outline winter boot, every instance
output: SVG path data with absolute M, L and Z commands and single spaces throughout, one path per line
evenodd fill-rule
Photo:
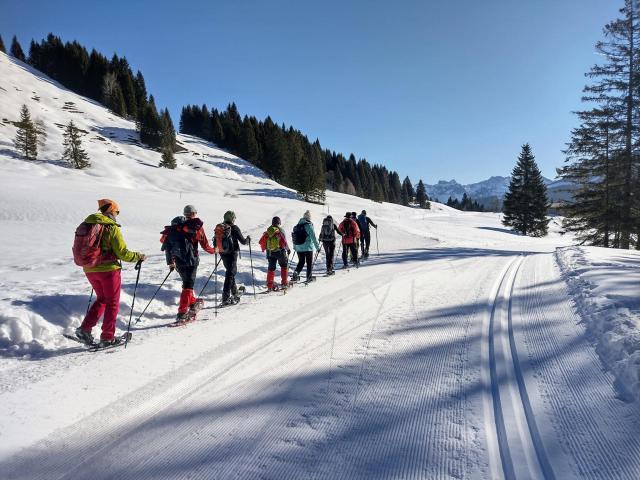
M 86 332 L 79 327 L 75 330 L 75 334 L 78 339 L 89 345 L 93 343 L 93 337 L 90 332 Z
M 175 323 L 181 323 L 185 322 L 189 320 L 189 314 L 185 312 L 186 313 L 178 313 L 176 317 Z
M 269 290 L 273 290 L 275 274 L 275 271 L 268 271 L 267 274 L 267 289 Z
M 197 298 L 189 307 L 189 314 L 191 315 L 195 315 L 198 311 L 202 309 L 204 305 L 204 300 L 200 298 Z
M 235 303 L 232 298 L 233 297 L 226 297 L 228 298 L 223 298 L 220 305 L 223 306 L 227 306 L 234 305 Z
M 125 341 L 120 337 L 115 337 L 109 340 L 103 339 L 102 338 L 99 344 L 99 348 L 104 348 L 106 347 L 119 345 L 123 343 Z
M 299 273 L 300 272 L 294 271 L 292 275 L 292 281 L 295 282 L 299 281 L 300 278 Z
M 281 270 L 281 283 L 282 287 L 286 288 L 288 285 L 288 268 L 286 267 L 282 267 Z
M 194 303 L 194 297 L 192 289 L 183 289 L 181 293 L 178 312 L 181 313 L 186 313 L 189 309 L 190 304 Z

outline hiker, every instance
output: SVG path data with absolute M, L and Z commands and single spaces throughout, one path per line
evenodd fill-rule
M 348 267 L 348 253 L 351 252 L 351 257 L 356 267 L 359 267 L 357 245 L 360 234 L 356 220 L 350 217 L 352 216 L 351 212 L 346 212 L 344 220 L 340 224 L 338 229 L 342 237 L 343 252 L 342 250 L 343 269 Z
M 332 275 L 335 273 L 334 268 L 334 261 L 336 237 L 335 235 L 336 231 L 340 236 L 342 236 L 331 215 L 328 215 L 323 221 L 318 240 L 323 243 L 322 244 L 325 251 L 326 259 L 326 265 L 327 275 Z
M 308 209 L 293 230 L 292 238 L 294 245 L 294 249 L 297 253 L 298 257 L 298 263 L 293 274 L 293 281 L 298 281 L 300 277 L 299 275 L 306 263 L 307 268 L 306 277 L 306 281 L 310 282 L 314 280 L 312 275 L 313 261 L 313 252 L 320 249 L 311 221 L 311 214 Z
M 96 299 L 88 311 L 80 327 L 76 328 L 75 335 L 82 341 L 88 344 L 93 344 L 92 330 L 103 314 L 102 330 L 99 343 L 100 347 L 119 344 L 123 341 L 120 337 L 115 337 L 116 324 L 120 301 L 122 261 L 133 263 L 142 262 L 147 258 L 144 254 L 128 250 L 116 218 L 120 212 L 119 205 L 111 199 L 98 199 L 99 212 L 88 216 L 77 230 L 74 245 L 74 261 L 77 251 L 83 250 L 82 241 L 91 241 L 91 235 L 79 236 L 81 229 L 91 229 L 95 224 L 103 227 L 95 233 L 99 241 L 100 251 L 96 250 L 96 256 L 82 268 L 96 295 Z M 90 246 L 84 245 L 85 253 Z
M 281 227 L 281 219 L 276 215 L 272 220 L 271 225 L 263 234 L 259 242 L 262 252 L 266 251 L 268 263 L 267 282 L 267 291 L 274 291 L 279 288 L 274 284 L 276 266 L 279 265 L 281 270 L 281 288 L 288 288 L 288 258 L 290 251 L 285 235 Z
M 365 260 L 369 255 L 369 249 L 371 236 L 369 227 L 370 225 L 377 229 L 377 225 L 367 216 L 366 210 L 362 210 L 361 214 L 357 218 L 360 230 L 360 237 L 362 256 Z
M 225 277 L 223 289 L 221 306 L 238 304 L 240 298 L 237 286 L 235 280 L 235 276 L 237 272 L 238 253 L 240 249 L 239 244 L 246 245 L 252 240 L 249 235 L 245 238 L 236 224 L 235 226 L 236 214 L 232 211 L 227 211 L 224 215 L 224 223 L 216 225 L 214 244 L 222 260 L 225 270 Z
M 178 216 L 173 219 L 170 226 L 165 226 L 160 240 L 162 244 L 161 250 L 165 252 L 166 261 L 170 271 L 176 270 L 182 281 L 182 289 L 176 318 L 176 322 L 185 322 L 190 319 L 194 319 L 196 313 L 203 305 L 203 300 L 195 297 L 193 290 L 197 274 L 197 270 L 199 263 L 199 257 L 198 244 L 208 253 L 214 254 L 215 250 L 208 242 L 202 220 L 197 217 L 197 208 L 193 205 L 186 205 L 183 210 L 183 216 Z

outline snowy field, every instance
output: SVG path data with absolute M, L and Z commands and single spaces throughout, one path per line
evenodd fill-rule
M 0 53 L 0 175 L 0 218 L 6 253 L 0 259 L 0 479 L 230 479 L 347 479 L 640 478 L 640 416 L 638 380 L 639 253 L 574 247 L 554 219 L 549 237 L 534 240 L 505 231 L 497 214 L 459 212 L 435 203 L 429 212 L 328 192 L 326 206 L 306 204 L 248 163 L 196 138 L 179 135 L 178 170 L 157 169 L 160 155 L 139 146 L 133 125 Z M 133 322 L 167 273 L 159 242 L 160 230 L 188 203 L 196 204 L 209 234 L 227 209 L 235 210 L 239 227 L 256 241 L 276 213 L 289 231 L 308 208 L 317 227 L 327 211 L 339 218 L 347 211 L 365 209 L 378 225 L 379 255 L 373 238 L 372 257 L 359 269 L 339 270 L 334 277 L 325 277 L 322 253 L 316 264 L 317 283 L 294 287 L 288 294 L 246 295 L 238 306 L 213 313 L 214 285 L 209 284 L 199 322 L 180 329 L 165 328 L 175 316 L 181 284 L 174 275 L 133 330 L 129 348 L 93 353 L 61 336 L 79 325 L 87 305 L 89 285 L 70 255 L 74 229 L 104 196 L 119 201 L 123 234 L 130 248 L 150 255 L 142 270 Z M 16 159 L 12 144 L 21 103 L 46 124 L 49 136 L 37 163 Z M 83 139 L 93 165 L 86 171 L 71 170 L 61 164 L 62 128 L 70 119 L 87 132 Z M 132 264 L 124 265 L 119 330 L 127 327 L 135 277 Z M 244 247 L 237 280 L 252 293 L 249 251 Z M 261 289 L 267 276 L 264 255 L 253 250 L 256 284 Z M 203 254 L 196 289 L 201 288 L 213 267 L 214 257 Z

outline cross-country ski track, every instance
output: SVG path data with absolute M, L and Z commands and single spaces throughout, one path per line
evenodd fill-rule
M 140 368 L 130 364 L 130 352 L 176 358 L 175 368 L 157 377 L 149 377 L 134 390 L 114 395 L 87 418 L 79 418 L 0 464 L 4 478 L 57 479 L 90 478 L 162 479 L 167 478 L 347 478 L 635 478 L 639 469 L 638 408 L 617 398 L 613 385 L 576 319 L 551 254 L 456 248 L 425 248 L 382 255 L 357 270 L 341 271 L 331 279 L 321 277 L 315 285 L 294 287 L 286 296 L 246 297 L 246 302 L 215 317 L 211 308 L 203 310 L 202 320 L 181 330 L 156 328 L 128 349 L 101 354 L 76 353 L 52 359 L 62 367 L 57 375 L 33 385 L 35 396 L 58 382 L 78 383 L 77 379 L 106 361 L 115 373 Z M 202 335 L 211 338 L 210 346 L 178 364 L 182 351 Z M 56 401 L 77 402 L 73 386 Z M 42 412 L 35 412 L 32 422 L 41 421 Z

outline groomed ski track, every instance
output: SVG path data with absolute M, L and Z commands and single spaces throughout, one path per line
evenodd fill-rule
M 395 252 L 369 261 L 362 269 L 338 272 L 332 279 L 319 278 L 316 285 L 292 289 L 287 296 L 246 296 L 238 307 L 222 310 L 216 319 L 210 307 L 200 312 L 203 319 L 183 329 L 150 328 L 126 349 L 107 354 L 70 354 L 59 361 L 59 374 L 30 387 L 36 396 L 69 381 L 69 390 L 58 389 L 56 401 L 73 403 L 81 393 L 93 367 L 107 361 L 114 374 L 96 381 L 105 391 L 105 404 L 93 411 L 80 412 L 72 423 L 0 463 L 3 478 L 56 479 L 95 478 L 177 479 L 188 478 L 332 479 L 377 478 L 437 479 L 456 478 L 636 478 L 638 471 L 637 408 L 620 400 L 572 311 L 551 254 L 457 248 L 427 248 Z M 133 360 L 155 357 L 176 358 L 175 369 L 154 377 L 152 365 L 136 365 Z M 149 374 L 134 391 L 117 392 L 118 377 L 143 373 Z M 210 347 L 184 355 L 201 337 L 210 338 Z M 32 422 L 46 421 L 47 409 L 38 412 L 35 401 Z

